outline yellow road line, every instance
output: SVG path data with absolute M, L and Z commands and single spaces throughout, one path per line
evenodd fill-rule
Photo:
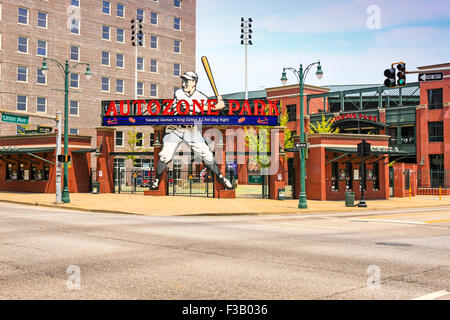
M 446 219 L 442 220 L 435 220 L 425 221 L 425 223 L 429 223 L 429 224 L 433 223 L 446 222 L 450 222 L 450 219 Z

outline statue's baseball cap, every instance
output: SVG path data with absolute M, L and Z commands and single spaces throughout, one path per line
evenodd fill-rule
M 189 71 L 187 72 L 186 72 L 182 75 L 180 76 L 182 79 L 191 80 L 197 81 L 198 80 L 198 76 L 195 72 Z

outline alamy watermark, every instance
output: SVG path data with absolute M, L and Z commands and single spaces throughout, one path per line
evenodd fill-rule
M 366 9 L 366 13 L 370 16 L 367 19 L 366 24 L 368 29 L 371 30 L 380 30 L 381 28 L 381 10 L 379 6 L 375 5 L 371 5 Z

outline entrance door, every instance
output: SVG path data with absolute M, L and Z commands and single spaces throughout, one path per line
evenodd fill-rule
M 214 197 L 214 187 L 213 176 L 210 170 L 205 167 L 199 170 L 196 170 L 201 168 L 193 168 L 193 166 L 184 167 L 179 163 L 174 163 L 173 169 L 167 171 L 167 177 L 168 195 L 177 196 L 191 196 L 210 197 Z
M 352 191 L 353 189 L 353 168 L 352 163 L 346 163 L 346 191 Z

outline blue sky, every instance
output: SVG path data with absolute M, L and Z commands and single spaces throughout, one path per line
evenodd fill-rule
M 382 0 L 355 0 L 349 1 L 323 0 L 317 1 L 291 0 L 268 1 L 256 0 L 197 0 L 197 71 L 200 77 L 198 88 L 207 94 L 213 94 L 200 60 L 203 55 L 208 57 L 220 94 L 244 91 L 244 46 L 240 45 L 240 17 L 253 18 L 253 46 L 249 46 L 249 90 L 256 90 L 279 85 L 283 66 L 298 68 L 301 62 L 305 66 L 320 59 L 324 75 L 320 81 L 315 78 L 314 72 L 310 72 L 305 82 L 315 85 L 373 83 L 382 83 L 384 79 L 383 72 L 392 62 L 406 61 L 408 70 L 414 70 L 419 66 L 446 62 L 450 62 L 450 0 L 407 1 L 403 0 L 388 1 Z M 379 7 L 380 29 L 368 29 L 367 20 L 372 21 L 374 10 L 367 11 L 370 6 Z M 417 82 L 417 75 L 408 75 L 407 82 Z M 288 73 L 289 83 L 296 83 L 295 75 Z

